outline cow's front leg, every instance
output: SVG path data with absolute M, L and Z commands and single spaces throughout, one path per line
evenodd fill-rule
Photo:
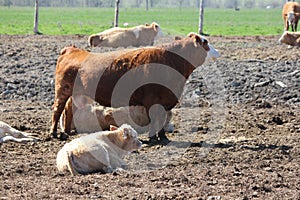
M 165 117 L 164 116 L 164 121 L 163 128 L 158 132 L 158 136 L 161 144 L 165 144 L 164 145 L 169 143 L 170 141 L 165 134 L 167 132 L 173 132 L 174 128 L 172 124 L 170 122 L 172 117 L 172 113 L 171 111 L 167 111 Z
M 288 31 L 289 29 L 289 22 L 287 20 L 285 23 L 285 27 L 284 31 Z
M 158 143 L 158 142 L 160 138 L 160 142 L 166 143 L 163 141 L 166 139 L 168 140 L 165 135 L 165 131 L 164 131 L 163 127 L 166 121 L 167 116 L 167 112 L 165 111 L 164 107 L 158 104 L 153 104 L 155 105 L 152 105 L 148 112 L 149 114 L 150 123 L 149 132 L 149 142 L 154 144 Z

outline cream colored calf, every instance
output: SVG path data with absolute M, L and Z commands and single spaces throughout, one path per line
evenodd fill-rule
M 146 111 L 146 108 L 142 106 L 129 106 L 117 108 L 107 107 L 102 106 L 98 104 L 93 100 L 89 97 L 84 95 L 77 95 L 79 96 L 70 97 L 67 103 L 60 119 L 60 127 L 63 132 L 68 132 L 75 129 L 77 133 L 91 133 L 103 130 L 108 130 L 111 125 L 117 126 L 123 124 L 128 124 L 132 126 L 138 133 L 143 133 L 148 131 L 148 125 L 150 121 Z M 174 126 L 170 122 L 172 115 L 170 110 L 167 114 L 166 120 L 164 124 L 164 130 L 168 132 L 172 132 L 174 130 Z
M 151 25 L 145 24 L 147 25 L 141 25 L 129 28 L 125 28 L 115 27 L 104 31 L 100 33 L 91 35 L 88 40 L 90 46 L 94 47 L 98 46 L 107 47 L 115 47 L 113 48 L 121 47 L 136 46 L 134 47 L 142 46 L 153 45 L 155 38 L 162 36 L 163 36 L 163 34 L 160 27 L 157 23 L 153 22 Z
M 83 174 L 95 173 L 96 172 L 109 173 L 119 169 L 119 168 L 123 169 L 126 165 L 125 160 L 124 162 L 123 157 L 134 150 L 141 148 L 142 143 L 138 140 L 136 131 L 129 125 L 125 124 L 120 127 L 111 126 L 110 131 L 103 131 L 85 135 L 79 138 L 75 139 L 70 142 L 65 144 L 62 149 L 58 152 L 57 157 L 57 167 L 60 173 L 66 170 L 70 171 L 72 175 Z
M 40 139 L 37 138 L 30 135 L 32 134 L 24 132 L 23 132 L 16 129 L 12 127 L 6 123 L 2 121 L 0 121 L 0 143 L 4 143 L 10 141 L 21 143 L 30 142 L 35 142 Z

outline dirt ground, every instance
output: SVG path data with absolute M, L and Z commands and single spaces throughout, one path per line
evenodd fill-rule
M 172 142 L 165 146 L 156 145 L 150 146 L 146 145 L 126 158 L 129 167 L 127 171 L 110 174 L 97 174 L 73 176 L 67 173 L 58 173 L 56 166 L 56 154 L 66 141 L 49 139 L 51 108 L 54 97 L 54 76 L 55 66 L 60 50 L 66 45 L 74 44 L 82 48 L 87 48 L 87 36 L 78 35 L 70 36 L 53 36 L 39 35 L 17 36 L 0 35 L 0 119 L 21 130 L 33 133 L 42 139 L 40 142 L 23 144 L 5 143 L 0 146 L 0 199 L 211 199 L 300 199 L 300 49 L 277 44 L 278 36 L 252 37 L 207 37 L 222 55 L 216 62 L 203 65 L 194 71 L 187 83 L 180 104 L 173 110 L 175 131 L 167 135 Z M 155 43 L 171 42 L 172 36 L 166 36 Z M 110 48 L 91 49 L 98 52 L 114 50 Z M 139 135 L 142 140 L 146 135 Z

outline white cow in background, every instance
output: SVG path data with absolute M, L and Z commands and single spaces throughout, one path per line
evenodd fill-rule
M 146 24 L 130 28 L 125 28 L 115 27 L 93 35 L 89 36 L 88 41 L 90 46 L 94 47 L 98 46 L 98 47 L 102 46 L 103 47 L 115 47 L 113 48 L 121 47 L 136 46 L 134 47 L 153 45 L 155 38 L 159 37 L 163 35 L 162 31 L 160 27 L 157 23 L 154 22 L 150 25 Z
M 30 142 L 35 142 L 40 139 L 37 138 L 32 136 L 32 134 L 20 131 L 12 127 L 6 123 L 2 121 L 0 121 L 0 144 L 3 143 L 10 141 L 21 143 Z

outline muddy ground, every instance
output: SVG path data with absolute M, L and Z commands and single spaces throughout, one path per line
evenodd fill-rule
M 215 62 L 204 65 L 194 71 L 187 83 L 181 102 L 174 111 L 175 132 L 167 134 L 172 142 L 166 146 L 155 145 L 151 146 L 144 144 L 142 149 L 127 157 L 128 171 L 109 174 L 94 174 L 74 177 L 67 173 L 58 173 L 56 166 L 56 154 L 66 141 L 48 140 L 48 133 L 50 125 L 51 107 L 54 95 L 53 81 L 56 61 L 61 48 L 72 43 L 81 48 L 87 48 L 87 36 L 76 35 L 72 36 L 50 36 L 42 35 L 14 36 L 0 35 L 0 119 L 21 130 L 33 133 L 41 138 L 40 142 L 27 144 L 7 143 L 0 146 L 0 199 L 300 199 L 300 49 L 277 44 L 278 36 L 252 37 L 209 37 L 210 42 L 218 49 L 222 57 Z M 158 44 L 172 40 L 172 36 L 166 36 L 155 43 Z M 91 51 L 111 51 L 110 47 Z M 138 137 L 145 139 L 145 134 Z

